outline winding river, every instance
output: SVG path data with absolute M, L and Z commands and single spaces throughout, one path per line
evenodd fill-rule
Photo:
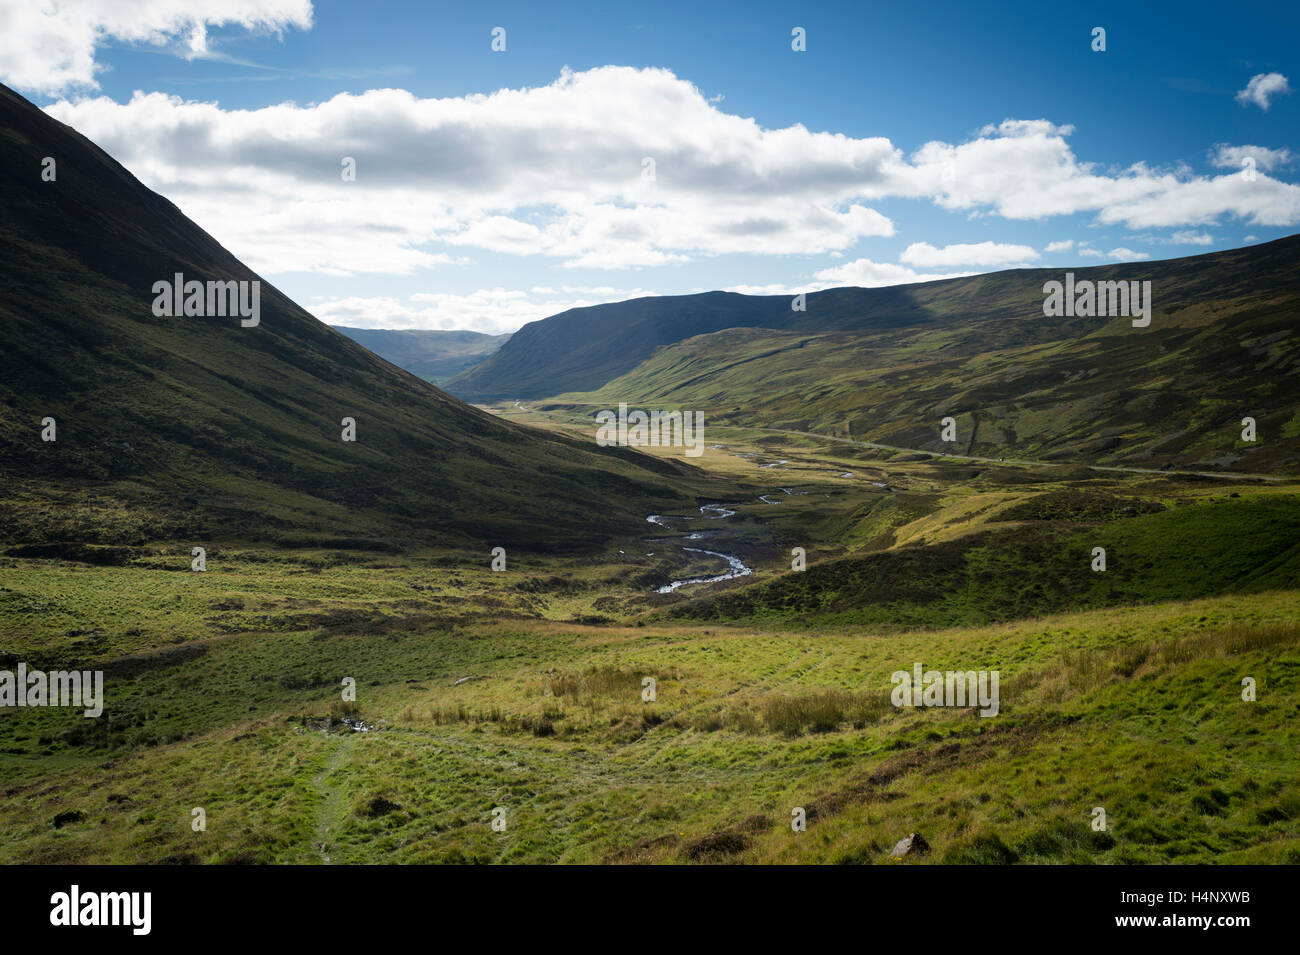
M 706 554 L 725 560 L 729 566 L 727 571 L 716 576 L 694 577 L 674 581 L 656 588 L 658 593 L 670 593 L 683 586 L 714 583 L 749 575 L 753 572 L 740 558 L 733 555 L 701 548 L 681 545 L 683 551 Z M 736 511 L 721 505 L 701 505 L 699 518 L 687 516 L 671 519 L 689 520 L 712 519 L 725 519 L 736 515 Z M 653 514 L 646 517 L 647 522 L 669 530 L 673 529 L 664 515 Z M 696 532 L 686 536 L 687 540 L 697 540 L 705 537 L 704 533 Z

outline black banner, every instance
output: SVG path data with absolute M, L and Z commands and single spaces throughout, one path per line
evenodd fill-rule
M 597 926 L 651 943 L 698 925 L 700 936 L 745 937 L 782 929 L 808 931 L 808 919 L 856 933 L 942 943 L 1014 938 L 1023 930 L 1071 940 L 1132 937 L 1145 943 L 1201 937 L 1223 945 L 1285 931 L 1295 916 L 1284 912 L 1293 873 L 1285 868 L 940 867 L 901 865 L 861 869 L 810 867 L 776 869 L 679 867 L 669 874 L 659 869 L 625 867 L 614 872 L 583 867 L 408 868 L 402 867 L 11 867 L 0 869 L 10 940 L 35 935 L 113 938 L 124 944 L 267 940 L 340 942 L 353 933 L 379 929 L 451 938 L 516 931 L 537 941 L 576 929 L 584 936 Z

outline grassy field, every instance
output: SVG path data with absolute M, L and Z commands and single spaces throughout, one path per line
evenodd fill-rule
M 1300 862 L 1300 794 L 1293 771 L 1300 738 L 1300 590 L 1296 590 L 1297 487 L 988 467 L 890 457 L 803 439 L 776 446 L 767 434 L 726 433 L 699 463 L 734 491 L 732 519 L 686 523 L 690 508 L 670 512 L 678 532 L 709 526 L 711 546 L 745 557 L 753 576 L 660 596 L 653 588 L 688 568 L 675 533 L 652 525 L 595 556 L 524 555 L 494 573 L 488 556 L 451 549 L 409 553 L 229 546 L 209 552 L 207 573 L 191 573 L 185 542 L 137 548 L 99 564 L 62 557 L 5 557 L 0 565 L 0 645 L 7 666 L 102 668 L 108 702 L 100 720 L 62 709 L 12 709 L 0 714 L 0 862 L 772 862 L 889 863 L 896 840 L 919 831 L 932 847 L 920 862 Z M 1000 713 L 986 719 L 967 707 L 895 708 L 890 675 L 921 662 L 926 668 L 999 671 Z M 1112 557 L 1105 575 L 1088 570 L 1089 544 L 1102 540 Z M 805 546 L 809 570 L 791 573 L 788 551 Z M 875 600 L 872 582 L 917 599 Z M 206 832 L 191 828 L 193 809 L 205 810 Z M 1255 680 L 1257 700 L 1241 699 L 1245 677 Z M 656 680 L 654 701 L 642 699 L 644 677 Z M 1091 827 L 1097 807 L 1106 811 L 1106 831 Z M 342 699 L 346 677 L 356 683 L 356 701 Z M 790 828 L 801 807 L 807 831 Z
M 524 327 L 486 361 L 455 379 L 498 408 L 471 408 L 331 330 L 266 282 L 253 326 L 221 314 L 156 315 L 150 301 L 157 280 L 263 282 L 211 236 L 86 139 L 0 86 L 0 246 L 0 827 L 0 863 L 699 862 L 892 863 L 896 841 L 917 832 L 931 848 L 902 862 L 1300 862 L 1300 635 L 1300 338 L 1294 335 L 1300 236 L 1188 259 L 1097 266 L 1093 279 L 1156 278 L 1158 302 L 1140 335 L 1126 319 L 1044 318 L 1041 270 L 1017 270 L 909 286 L 818 291 L 798 313 L 784 296 L 657 296 L 578 309 Z M 597 445 L 591 412 L 623 403 L 703 411 L 708 445 L 702 457 Z M 895 705 L 893 675 L 916 668 L 999 674 L 998 708 Z M 13 705 L 11 670 L 101 672 L 104 710 Z M 62 175 L 46 183 L 33 172 L 55 155 Z M 958 441 L 939 440 L 940 417 L 956 418 Z M 1259 441 L 1240 440 L 1245 415 L 1257 418 Z

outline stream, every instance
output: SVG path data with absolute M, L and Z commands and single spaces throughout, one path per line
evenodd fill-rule
M 727 561 L 728 571 L 715 576 L 695 577 L 674 581 L 656 588 L 658 593 L 670 593 L 681 587 L 690 585 L 714 583 L 749 575 L 753 572 L 739 557 L 716 551 L 682 545 L 682 551 L 706 554 Z M 703 505 L 699 507 L 701 517 L 684 516 L 671 518 L 675 520 L 706 520 L 725 519 L 736 515 L 736 511 L 721 505 Z M 669 518 L 655 513 L 646 517 L 647 522 L 671 530 L 671 525 L 667 522 Z M 699 540 L 706 536 L 706 532 L 695 532 L 686 536 L 686 540 Z

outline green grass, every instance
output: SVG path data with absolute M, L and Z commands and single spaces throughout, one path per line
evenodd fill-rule
M 1300 862 L 1294 770 L 1300 697 L 1294 553 L 1300 506 L 1293 487 L 1095 475 L 1066 480 L 1050 470 L 963 467 L 795 440 L 779 446 L 738 429 L 702 460 L 739 512 L 729 521 L 676 525 L 718 532 L 710 546 L 746 555 L 756 578 L 664 597 L 653 585 L 710 564 L 664 540 L 616 539 L 596 554 L 518 554 L 497 574 L 484 553 L 454 547 L 416 551 L 267 547 L 252 541 L 212 547 L 206 573 L 190 572 L 187 541 L 81 545 L 44 556 L 0 557 L 0 653 L 7 664 L 98 667 L 106 671 L 107 708 L 97 721 L 55 708 L 0 713 L 0 862 L 807 862 L 888 864 L 896 840 L 919 831 L 933 847 L 919 862 Z M 999 670 L 1001 712 L 893 707 L 890 674 L 919 662 L 932 669 Z M 1108 548 L 1107 574 L 1087 570 L 1094 541 Z M 806 546 L 810 569 L 791 574 L 788 548 Z M 801 491 L 765 505 L 756 495 L 783 486 Z M 808 816 L 806 833 L 788 828 L 796 806 Z M 207 832 L 189 828 L 194 807 L 206 810 Z M 1257 681 L 1257 702 L 1240 699 L 1245 676 Z M 506 832 L 490 828 L 495 807 L 507 810 Z M 1097 806 L 1111 822 L 1104 833 L 1089 826 Z M 343 679 L 355 680 L 357 701 L 342 700 Z M 643 678 L 656 680 L 656 699 L 642 700 Z
M 735 426 L 803 431 L 930 452 L 1028 458 L 1068 465 L 1091 464 L 1184 468 L 1295 475 L 1300 467 L 1300 436 L 1294 423 L 1300 411 L 1300 341 L 1290 332 L 1298 305 L 1294 262 L 1300 243 L 1289 238 L 1256 259 L 1240 251 L 1196 271 L 1188 259 L 1140 265 L 1159 291 L 1150 328 L 1134 330 L 1126 319 L 1052 320 L 1043 318 L 1038 290 L 1047 272 L 1019 270 L 889 290 L 840 290 L 862 298 L 857 311 L 815 310 L 793 329 L 779 320 L 685 336 L 641 356 L 638 363 L 583 389 L 569 385 L 545 406 L 585 415 L 626 402 L 633 407 L 696 410 L 714 427 Z M 508 375 L 511 344 L 468 377 L 484 385 L 488 369 Z M 957 420 L 957 442 L 942 442 L 939 421 L 949 415 Z M 1248 415 L 1257 421 L 1259 440 L 1243 443 L 1241 419 Z M 1216 295 L 1201 284 L 1217 268 L 1226 268 Z M 908 300 L 888 308 L 885 293 Z M 1260 270 L 1255 283 L 1242 279 L 1254 269 Z
M 0 710 L 0 863 L 887 862 L 900 836 L 922 833 L 935 863 L 1300 862 L 1296 776 L 1300 669 L 1296 457 L 1295 238 L 1195 259 L 1101 267 L 1094 277 L 1160 271 L 1160 301 L 1149 335 L 1118 322 L 1047 322 L 1038 316 L 1040 273 L 1010 272 L 893 290 L 830 290 L 810 297 L 806 316 L 778 298 L 761 303 L 779 327 L 716 331 L 754 319 L 753 301 L 723 294 L 578 311 L 557 337 L 528 325 L 483 366 L 496 390 L 559 380 L 603 391 L 489 414 L 459 403 L 331 331 L 267 285 L 257 330 L 230 321 L 152 316 L 149 289 L 163 275 L 255 277 L 227 251 L 103 154 L 11 92 L 0 89 L 0 170 L 8 179 L 0 313 L 0 667 L 102 670 L 105 711 L 18 707 Z M 638 401 L 705 411 L 709 450 L 700 458 L 594 447 L 589 402 Z M 1000 673 L 1000 712 L 893 706 L 891 674 L 917 665 Z M 1271 482 L 1097 470 L 1109 460 L 1273 471 Z M 659 595 L 658 583 L 718 571 L 719 557 L 681 550 L 690 539 L 753 567 L 748 578 Z M 934 456 L 942 409 L 959 419 L 965 458 Z M 1242 414 L 1257 416 L 1264 440 L 1248 449 L 1233 437 Z M 29 173 L 49 153 L 73 173 L 39 185 Z M 734 518 L 708 521 L 699 505 L 732 504 Z M 357 418 L 358 442 L 340 442 L 340 416 Z M 1107 548 L 1106 574 L 1088 570 L 1092 546 Z M 58 418 L 58 442 L 39 441 L 43 416 Z M 207 572 L 190 571 L 191 547 L 207 548 Z M 507 548 L 508 570 L 490 570 L 490 548 Z M 807 572 L 790 570 L 794 547 L 807 551 Z M 1088 825 L 1099 806 L 1111 822 L 1104 832 Z M 648 513 L 667 515 L 672 531 L 647 525 Z M 1034 461 L 992 461 L 1008 448 Z
M 671 609 L 671 616 L 721 620 L 799 620 L 801 626 L 862 625 L 922 627 L 980 623 L 1076 609 L 1275 589 L 1300 579 L 1300 497 L 1273 495 L 1212 499 L 1159 512 L 1095 523 L 1068 519 L 1019 522 L 1015 529 L 992 530 L 927 546 L 896 548 L 814 564 L 801 574 L 783 574 L 771 580 L 684 602 Z M 1106 549 L 1106 571 L 1092 571 L 1093 547 Z M 993 516 L 1022 518 L 1040 513 L 1023 505 Z
M 1300 703 L 1300 647 L 1294 622 L 1300 593 L 1282 592 L 1066 615 L 1005 626 L 911 634 L 800 634 L 720 628 L 578 628 L 534 622 L 401 632 L 382 638 L 314 634 L 249 635 L 212 642 L 202 657 L 110 681 L 110 713 L 149 712 L 149 719 L 125 733 L 68 737 L 78 718 L 52 710 L 6 716 L 7 739 L 26 748 L 39 733 L 58 738 L 51 752 L 0 753 L 6 776 L 3 861 L 535 861 L 887 861 L 887 849 L 910 830 L 924 833 L 938 861 L 996 861 L 996 839 L 1012 851 L 1003 861 L 1295 861 L 1298 844 L 1293 767 Z M 1002 712 L 990 720 L 966 710 L 897 710 L 887 703 L 888 674 L 916 660 L 930 667 L 998 667 L 1003 677 Z M 357 715 L 377 729 L 355 734 L 337 722 L 339 675 L 358 679 Z M 791 833 L 786 822 L 797 805 L 810 811 L 808 832 Z M 1105 839 L 1086 826 L 1098 804 L 1112 821 Z M 641 702 L 640 676 L 657 676 L 658 700 Z M 1242 675 L 1258 680 L 1258 702 L 1240 701 Z M 190 831 L 190 809 L 206 809 L 208 832 Z M 507 808 L 507 832 L 489 828 L 495 806 Z M 54 818 L 68 812 L 82 815 L 55 828 Z

